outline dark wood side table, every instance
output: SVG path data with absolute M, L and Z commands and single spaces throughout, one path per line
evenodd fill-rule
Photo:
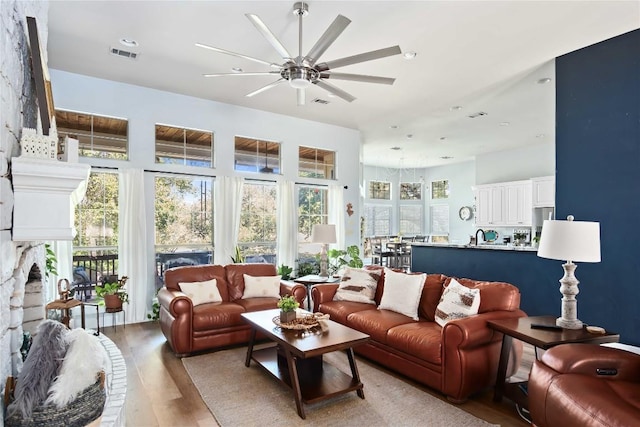
M 575 330 L 569 329 L 535 329 L 530 326 L 536 324 L 555 326 L 556 316 L 538 316 L 495 320 L 487 321 L 488 327 L 504 334 L 503 338 L 496 382 L 494 392 L 494 402 L 500 402 L 504 395 L 522 407 L 528 410 L 528 396 L 520 389 L 521 383 L 506 383 L 506 372 L 514 338 L 545 350 L 560 344 L 573 343 L 582 343 L 599 344 L 619 341 L 619 334 L 607 331 L 603 334 L 594 334 L 589 332 L 584 328 Z
M 307 290 L 307 310 L 311 312 L 311 289 L 314 285 L 318 284 L 333 283 L 337 283 L 341 278 L 327 277 L 316 275 L 308 275 L 299 278 L 293 279 L 294 282 L 299 283 L 305 286 Z
M 83 302 L 72 298 L 67 300 L 56 300 L 49 302 L 46 306 L 46 310 L 62 310 L 62 317 L 61 321 L 68 329 L 71 317 L 71 309 L 79 306 L 81 309 L 81 326 L 84 330 L 85 326 L 85 310 Z

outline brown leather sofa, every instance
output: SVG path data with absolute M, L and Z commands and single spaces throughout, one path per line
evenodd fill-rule
M 419 322 L 397 312 L 376 309 L 384 291 L 384 272 L 378 282 L 375 298 L 376 305 L 347 301 L 332 301 L 338 285 L 334 284 L 316 285 L 312 290 L 315 311 L 329 314 L 331 319 L 370 335 L 370 341 L 355 348 L 356 352 L 412 379 L 444 393 L 452 403 L 462 403 L 472 394 L 495 384 L 497 370 L 501 347 L 502 335 L 487 327 L 487 320 L 527 316 L 519 309 L 520 293 L 516 286 L 501 282 L 485 282 L 466 279 L 456 279 L 464 286 L 481 289 L 479 314 L 462 319 L 451 321 L 442 327 L 434 321 L 434 314 L 445 285 L 450 280 L 447 276 L 439 274 L 427 274 L 419 306 Z M 508 374 L 512 374 L 518 367 L 523 347 L 516 344 Z
M 565 344 L 553 347 L 545 352 L 540 359 L 535 361 L 530 376 L 528 386 L 529 408 L 533 423 L 536 427 L 549 427 L 634 426 L 640 425 L 640 355 L 624 350 L 591 344 Z
M 277 308 L 278 298 L 242 298 L 244 291 L 244 274 L 252 276 L 277 276 L 275 265 L 261 263 L 256 264 L 203 265 L 178 267 L 167 270 L 164 277 L 165 286 L 158 291 L 158 299 L 160 306 L 160 321 L 161 329 L 174 353 L 179 356 L 188 355 L 195 352 L 247 342 L 249 341 L 250 327 L 241 319 L 240 313 Z M 215 278 L 222 302 L 209 303 L 193 306 L 192 302 L 180 289 L 179 282 L 204 282 Z M 280 295 L 293 295 L 302 307 L 306 296 L 306 288 L 298 284 L 280 282 Z

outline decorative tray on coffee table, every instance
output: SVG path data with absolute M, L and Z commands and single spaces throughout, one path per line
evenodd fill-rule
M 280 317 L 278 315 L 272 319 L 273 323 L 280 327 L 284 329 L 299 330 L 306 330 L 311 329 L 320 325 L 320 321 L 329 319 L 329 315 L 321 313 L 315 313 L 313 314 L 309 314 L 305 316 L 297 318 L 291 322 L 284 323 L 280 321 Z

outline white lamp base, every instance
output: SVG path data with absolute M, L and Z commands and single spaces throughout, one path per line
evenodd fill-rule
M 568 260 L 567 263 L 563 264 L 564 271 L 564 275 L 559 281 L 561 284 L 560 291 L 563 296 L 562 300 L 561 315 L 556 321 L 556 325 L 568 329 L 580 329 L 583 327 L 583 323 L 577 319 L 577 303 L 576 296 L 579 292 L 578 287 L 579 282 L 576 278 L 574 274 L 577 265 Z

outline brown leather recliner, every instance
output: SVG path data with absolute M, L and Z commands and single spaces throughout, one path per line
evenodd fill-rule
M 276 268 L 273 264 L 258 263 L 254 264 L 205 265 L 176 267 L 165 272 L 165 286 L 157 293 L 160 306 L 160 326 L 172 350 L 180 357 L 199 351 L 248 342 L 250 334 L 250 326 L 241 318 L 240 313 L 277 308 L 278 298 L 251 298 L 243 299 L 244 287 L 244 274 L 251 276 L 276 276 Z M 222 301 L 194 306 L 191 301 L 180 289 L 179 282 L 204 282 L 215 278 Z M 280 282 L 280 295 L 293 295 L 303 308 L 307 289 L 302 285 L 285 282 Z
M 536 427 L 546 427 L 635 426 L 640 425 L 640 356 L 624 350 L 591 344 L 566 344 L 556 346 L 546 351 L 540 359 L 534 362 L 528 385 L 529 407 L 533 423 Z

